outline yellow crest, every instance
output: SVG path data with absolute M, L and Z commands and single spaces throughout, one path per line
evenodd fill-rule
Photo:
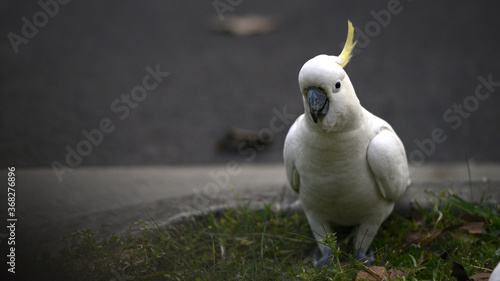
M 352 52 L 357 42 L 358 41 L 353 41 L 354 35 L 354 28 L 351 22 L 348 19 L 348 33 L 346 41 L 343 49 L 341 53 L 338 57 L 342 59 L 342 62 L 341 67 L 345 67 L 350 60 L 353 55 Z

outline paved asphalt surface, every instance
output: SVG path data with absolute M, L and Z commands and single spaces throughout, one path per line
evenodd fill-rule
M 408 0 L 360 1 L 226 1 L 85 1 L 41 0 L 51 4 L 44 9 L 37 1 L 9 1 L 0 3 L 0 60 L 0 95 L 1 113 L 0 164 L 20 167 L 49 166 L 56 161 L 65 165 L 147 165 L 225 163 L 229 160 L 258 163 L 281 161 L 282 144 L 293 119 L 303 111 L 297 80 L 298 71 L 309 58 L 322 53 L 339 55 L 347 30 L 347 19 L 351 20 L 357 29 L 358 46 L 357 54 L 346 68 L 363 106 L 392 124 L 405 144 L 410 161 L 464 161 L 466 154 L 475 161 L 499 161 L 500 77 L 500 5 L 498 1 L 412 1 Z M 222 7 L 222 3 L 233 3 L 222 15 L 224 23 L 229 16 L 255 14 L 278 16 L 281 20 L 278 29 L 270 34 L 241 37 L 213 31 L 208 22 L 219 19 L 215 6 Z M 272 143 L 257 149 L 245 146 L 222 152 L 216 151 L 216 143 L 233 127 L 265 132 Z M 137 102 L 120 98 L 135 91 Z M 79 157 L 67 152 L 79 149 Z M 88 142 L 83 130 L 92 136 Z

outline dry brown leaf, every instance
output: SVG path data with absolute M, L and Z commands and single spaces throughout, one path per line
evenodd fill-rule
M 391 269 L 389 269 L 388 272 L 390 276 L 391 279 L 396 279 L 398 277 L 404 277 L 408 274 L 403 271 L 393 268 Z
M 477 273 L 471 276 L 470 278 L 474 281 L 488 281 L 491 275 L 491 273 L 481 272 L 483 273 Z
M 465 222 L 459 229 L 468 231 L 469 233 L 474 234 L 482 234 L 482 230 L 484 225 L 484 222 Z
M 368 268 L 367 267 L 366 271 L 361 271 L 357 273 L 355 281 L 356 280 L 374 280 L 372 281 L 386 280 L 389 276 L 388 272 L 385 267 L 377 266 L 372 266 Z
M 430 235 L 423 241 L 422 245 L 425 247 L 429 246 L 435 239 L 439 237 L 443 231 L 442 229 L 438 229 L 440 230 L 436 230 L 429 233 Z
M 423 245 L 425 247 L 430 245 L 443 231 L 443 229 L 440 229 L 429 232 L 427 232 L 413 233 L 407 236 L 406 241 L 407 239 L 407 244 L 418 244 L 422 243 L 422 247 Z
M 406 241 L 408 245 L 415 244 L 417 244 L 423 240 L 424 232 L 418 232 L 416 233 L 411 233 L 406 237 Z

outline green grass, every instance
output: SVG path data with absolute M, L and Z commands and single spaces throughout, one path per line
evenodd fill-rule
M 80 231 L 65 238 L 66 248 L 57 255 L 45 253 L 34 261 L 37 268 L 43 268 L 42 278 L 70 280 L 353 280 L 359 270 L 365 270 L 364 266 L 351 258 L 350 249 L 352 243 L 343 243 L 341 238 L 331 235 L 325 240 L 339 256 L 333 259 L 338 262 L 329 268 L 314 268 L 312 262 L 312 256 L 316 246 L 306 219 L 302 213 L 289 213 L 281 211 L 273 211 L 270 206 L 258 211 L 243 207 L 209 215 L 200 219 L 192 219 L 184 224 L 160 227 L 153 220 L 138 223 L 142 228 L 141 234 L 122 237 L 112 236 L 103 241 L 96 241 L 96 233 L 88 229 Z M 495 209 L 472 205 L 456 196 L 445 194 L 436 197 L 438 202 L 432 210 L 418 210 L 409 218 L 393 214 L 382 226 L 373 243 L 377 264 L 388 269 L 399 269 L 402 276 L 391 280 L 453 280 L 452 275 L 454 264 L 461 264 L 469 276 L 492 269 L 500 259 L 500 217 Z M 482 227 L 477 228 L 478 222 Z

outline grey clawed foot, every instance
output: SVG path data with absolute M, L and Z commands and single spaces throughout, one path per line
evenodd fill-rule
M 320 255 L 321 251 L 317 247 L 313 254 L 313 258 L 314 266 L 321 268 L 325 266 L 332 267 L 332 261 L 333 253 L 331 249 L 329 248 L 326 249 L 326 253 Z M 375 261 L 375 257 L 371 245 L 366 252 L 362 247 L 355 256 L 357 260 L 361 262 L 369 268 Z
M 322 253 L 321 252 L 317 247 L 313 255 L 314 266 L 322 268 L 322 267 L 326 266 L 330 267 L 331 265 L 331 260 L 333 256 L 333 253 L 331 249 L 329 248 L 327 248 L 327 250 L 325 254 L 322 254 L 321 258 L 318 259 L 318 252 Z
M 374 256 L 372 247 L 370 246 L 366 252 L 363 248 L 362 246 L 357 253 L 355 258 L 359 261 L 361 262 L 368 267 L 369 267 L 373 264 L 375 260 L 375 256 Z

